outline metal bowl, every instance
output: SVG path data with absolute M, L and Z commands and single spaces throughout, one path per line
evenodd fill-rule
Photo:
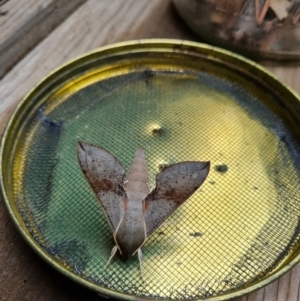
M 300 24 L 299 20 L 300 12 L 300 0 L 295 0 L 291 1 L 285 0 L 272 1 L 266 0 L 173 0 L 178 12 L 191 28 L 204 39 L 212 43 L 254 58 L 286 59 L 291 60 L 300 58 Z
M 300 180 L 300 98 L 258 65 L 237 55 L 203 44 L 171 40 L 146 40 L 122 43 L 101 48 L 80 57 L 62 66 L 40 82 L 21 102 L 8 124 L 1 144 L 1 190 L 10 215 L 24 238 L 39 255 L 63 274 L 83 285 L 105 295 L 126 300 L 166 299 L 171 300 L 226 300 L 258 289 L 285 273 L 300 260 L 299 184 Z M 145 150 L 151 187 L 155 186 L 155 176 L 163 165 L 190 160 L 210 160 L 212 168 L 207 179 L 200 189 L 147 240 L 143 247 L 143 262 L 144 280 L 141 279 L 136 255 L 125 263 L 118 257 L 103 271 L 114 242 L 110 229 L 83 177 L 76 158 L 76 146 L 78 139 L 101 146 L 114 154 L 127 170 L 135 150 L 140 144 Z

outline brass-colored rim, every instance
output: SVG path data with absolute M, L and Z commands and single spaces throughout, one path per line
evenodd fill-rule
M 276 85 L 277 90 L 299 102 L 300 100 L 296 93 L 277 80 L 274 76 L 267 71 L 261 66 L 239 55 L 211 46 L 205 44 L 186 41 L 166 39 L 149 39 L 147 40 L 137 40 L 118 43 L 102 47 L 86 53 L 71 60 L 57 68 L 46 77 L 45 77 L 24 97 L 15 110 L 10 119 L 7 125 L 1 142 L 0 157 L 0 164 L 1 168 L 0 181 L 2 195 L 8 211 L 16 227 L 30 247 L 43 259 L 53 267 L 64 275 L 84 286 L 106 296 L 127 300 L 141 300 L 141 298 L 116 292 L 99 286 L 71 273 L 60 265 L 50 256 L 44 251 L 40 247 L 26 231 L 22 221 L 17 216 L 18 212 L 10 201 L 7 193 L 6 184 L 8 180 L 5 174 L 5 166 L 9 166 L 9 154 L 12 153 L 13 142 L 11 136 L 22 122 L 17 122 L 29 106 L 30 108 L 34 105 L 30 101 L 33 94 L 42 89 L 58 78 L 69 73 L 70 71 L 84 63 L 100 57 L 103 58 L 112 56 L 123 53 L 131 53 L 155 51 L 161 50 L 171 52 L 191 53 L 200 56 L 207 55 L 211 59 L 229 65 L 234 65 L 237 69 L 247 73 L 249 75 L 262 77 L 266 84 Z M 287 272 L 300 261 L 300 251 L 294 257 L 272 274 L 266 278 L 245 288 L 215 297 L 211 297 L 207 299 L 217 301 L 226 300 L 244 295 L 261 288 L 275 280 Z M 143 300 L 149 300 L 144 297 Z

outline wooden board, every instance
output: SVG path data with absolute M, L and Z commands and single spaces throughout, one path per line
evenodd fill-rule
M 149 38 L 173 38 L 200 41 L 198 37 L 192 33 L 178 16 L 170 0 L 139 0 L 89 0 L 77 9 L 73 14 L 57 27 L 10 70 L 0 82 L 0 132 L 2 133 L 9 116 L 23 96 L 43 77 L 60 64 L 73 57 L 87 51 L 106 44 L 132 39 Z M 0 300 L 62 300 L 100 300 L 98 295 L 79 286 L 58 273 L 36 256 L 19 235 L 11 222 L 2 200 L 0 202 Z M 299 264 L 288 273 L 268 286 L 246 296 L 234 299 L 234 301 L 300 301 L 300 266 Z M 297 78 L 300 72 L 299 63 L 261 62 L 266 67 L 285 83 L 300 93 L 300 89 Z
M 88 0 L 74 0 L 70 1 L 66 0 L 25 0 L 15 1 L 11 0 L 6 2 L 2 1 L 3 5 L 1 6 L 0 23 L 0 79 L 5 75 L 7 71 L 25 55 L 29 51 L 43 39 L 49 33 L 68 16 L 83 3 Z

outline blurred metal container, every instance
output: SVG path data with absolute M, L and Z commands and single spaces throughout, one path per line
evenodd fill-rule
M 173 0 L 179 14 L 195 32 L 209 42 L 243 54 L 250 57 L 292 60 L 300 58 L 300 0 Z

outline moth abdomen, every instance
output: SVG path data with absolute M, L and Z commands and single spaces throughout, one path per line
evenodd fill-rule
M 131 215 L 126 215 L 124 219 L 121 223 L 118 231 L 116 237 L 116 241 L 120 248 L 123 259 L 127 259 L 131 256 L 136 252 L 138 248 L 140 248 L 146 239 L 145 225 L 142 219 L 142 213 L 135 211 L 131 211 Z

